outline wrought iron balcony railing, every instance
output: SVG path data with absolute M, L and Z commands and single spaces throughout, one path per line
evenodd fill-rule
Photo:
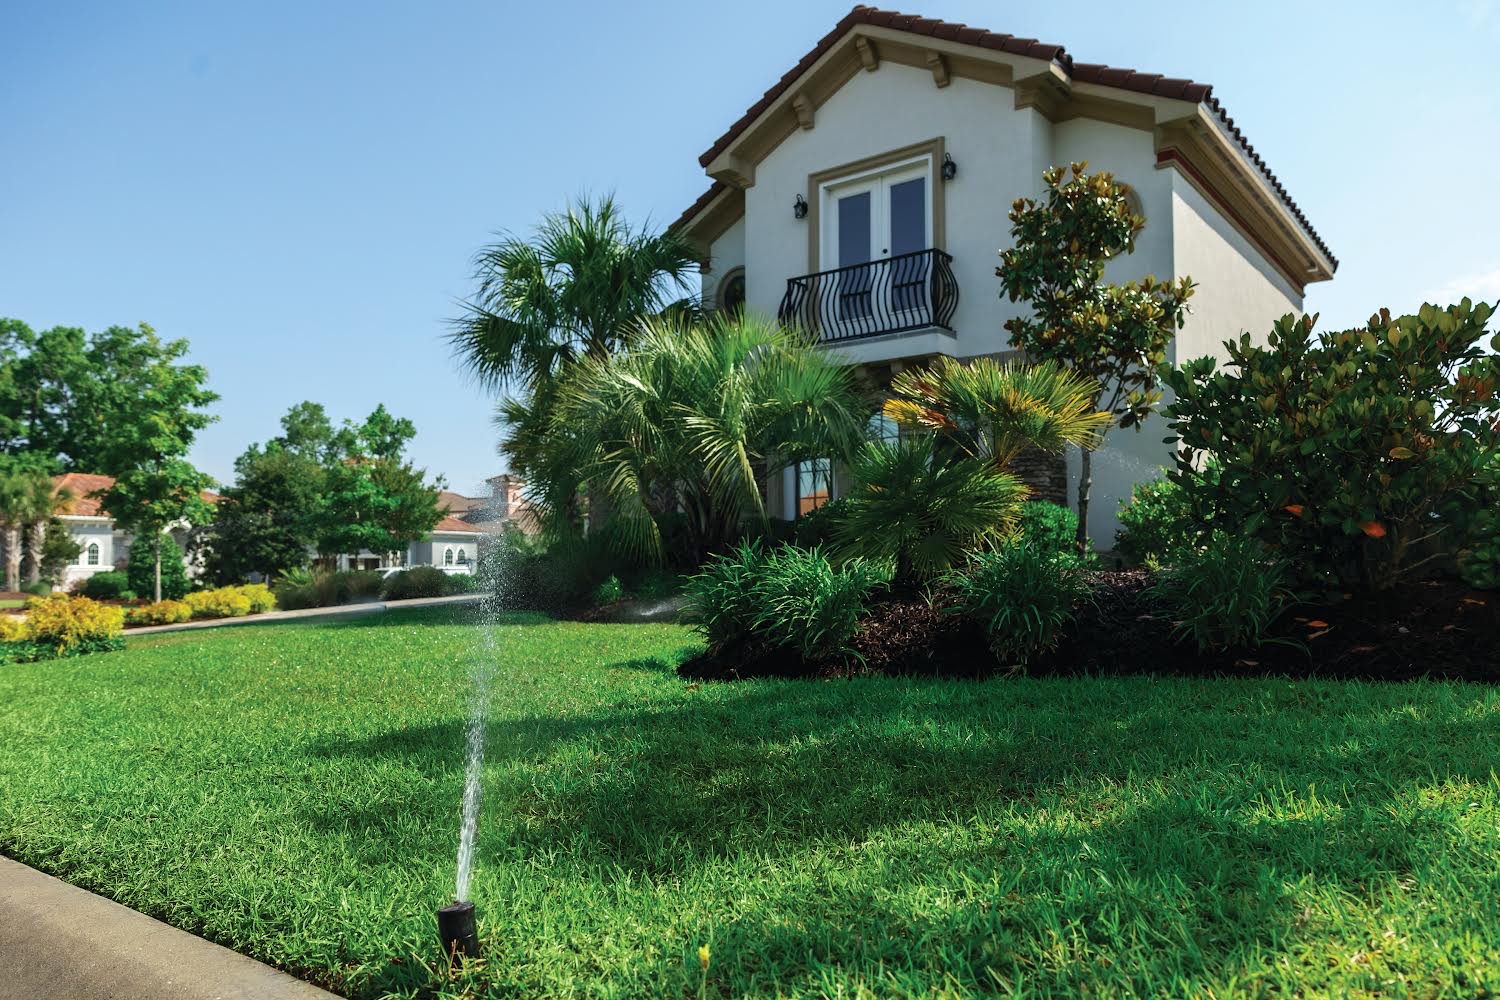
M 928 249 L 789 279 L 778 313 L 779 321 L 817 333 L 820 342 L 829 343 L 935 327 L 951 331 L 951 321 L 958 302 L 959 290 L 951 268 L 952 257 L 942 250 Z

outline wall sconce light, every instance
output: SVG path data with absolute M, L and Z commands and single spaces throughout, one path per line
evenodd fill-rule
M 951 181 L 956 177 L 957 171 L 957 165 L 953 160 L 950 154 L 945 152 L 943 161 L 941 165 L 941 176 L 944 181 Z
M 808 213 L 808 204 L 800 193 L 796 195 L 794 203 L 794 217 L 799 220 L 804 219 Z

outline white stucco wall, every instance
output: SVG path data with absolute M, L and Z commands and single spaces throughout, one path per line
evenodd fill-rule
M 944 206 L 946 249 L 961 293 L 951 336 L 936 331 L 899 335 L 899 345 L 859 340 L 837 350 L 851 363 L 941 352 L 967 358 L 1009 350 L 1004 322 L 1028 307 L 1003 300 L 995 273 L 999 249 L 1010 245 L 1008 211 L 1016 197 L 1039 195 L 1044 168 L 1086 160 L 1092 170 L 1109 170 L 1136 190 L 1146 222 L 1134 254 L 1111 263 L 1105 274 L 1110 281 L 1191 275 L 1198 284 L 1189 322 L 1170 358 L 1177 361 L 1219 351 L 1219 343 L 1247 328 L 1262 338 L 1277 316 L 1302 310 L 1301 296 L 1175 168 L 1158 168 L 1152 132 L 1080 117 L 1054 125 L 1033 109 L 1015 110 L 1013 90 L 961 77 L 939 89 L 926 71 L 884 61 L 875 73 L 860 72 L 816 111 L 813 129 L 798 129 L 756 166 L 755 183 L 745 192 L 746 216 L 713 245 L 714 267 L 704 280 L 705 299 L 713 297 L 722 274 L 744 262 L 749 309 L 774 316 L 789 278 L 820 269 L 809 257 L 809 220 L 796 220 L 791 207 L 797 194 L 813 201 L 819 193 L 808 189 L 808 175 L 941 136 L 958 167 L 957 177 L 932 193 Z M 1119 507 L 1135 482 L 1156 477 L 1171 462 L 1164 418 L 1157 416 L 1137 430 L 1112 430 L 1105 447 L 1094 455 L 1090 526 L 1096 547 L 1112 549 Z M 1080 464 L 1076 451 L 1068 456 L 1070 501 L 1076 493 Z
M 1224 361 L 1223 342 L 1249 331 L 1253 341 L 1265 344 L 1272 324 L 1286 313 L 1301 315 L 1304 305 L 1303 297 L 1186 177 L 1173 168 L 1158 172 L 1170 180 L 1176 274 L 1191 276 L 1198 286 L 1191 301 L 1191 317 L 1176 341 L 1175 363 L 1209 355 Z
M 66 567 L 61 585 L 63 589 L 68 589 L 76 582 L 98 573 L 116 569 L 116 535 L 109 520 L 100 518 L 78 518 L 66 517 L 61 519 L 73 541 L 81 547 L 79 555 Z M 89 544 L 97 544 L 99 548 L 99 559 L 96 565 L 87 564 Z M 118 558 L 123 560 L 126 553 L 122 547 L 118 552 Z
M 946 234 L 943 249 L 953 256 L 953 271 L 961 292 L 953 323 L 958 335 L 953 351 L 960 355 L 990 353 L 1004 348 L 1003 320 L 1017 308 L 1000 300 L 994 269 L 1010 228 L 1006 215 L 1016 196 L 1035 194 L 1040 185 L 1038 164 L 1047 157 L 1038 147 L 1048 125 L 1033 109 L 1015 110 L 1012 90 L 957 76 L 946 88 L 936 88 L 930 72 L 886 62 L 875 73 L 860 72 L 817 110 L 813 130 L 797 130 L 757 166 L 755 184 L 746 191 L 745 245 L 748 307 L 773 316 L 785 291 L 786 279 L 819 269 L 808 257 L 808 221 L 795 219 L 792 209 L 797 194 L 811 200 L 817 194 L 807 190 L 809 174 L 942 136 L 959 175 L 932 193 L 944 199 Z
M 702 300 L 704 308 L 715 309 L 719 303 L 719 285 L 732 270 L 745 265 L 745 219 L 743 215 L 724 232 L 709 248 L 710 255 L 709 268 L 702 272 Z M 747 267 L 746 271 L 747 295 L 752 280 Z

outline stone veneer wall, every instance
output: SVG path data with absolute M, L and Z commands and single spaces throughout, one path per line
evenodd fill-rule
M 1047 500 L 1062 506 L 1067 506 L 1067 487 L 1066 462 L 1063 455 L 1049 453 L 1033 447 L 1022 452 L 1012 463 L 1012 469 L 1033 491 L 1033 499 Z

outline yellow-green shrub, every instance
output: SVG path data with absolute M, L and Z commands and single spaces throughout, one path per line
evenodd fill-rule
M 10 616 L 2 616 L 0 620 L 0 643 L 8 643 L 29 640 L 29 632 L 24 619 Z
M 276 600 L 269 587 L 264 584 L 259 583 L 255 584 L 248 584 L 235 588 L 250 600 L 251 608 L 251 614 L 257 614 L 271 611 L 276 609 Z
M 193 615 L 192 608 L 184 601 L 166 599 L 149 605 L 129 610 L 126 616 L 127 622 L 132 625 L 158 625 L 179 623 L 189 621 Z
M 29 603 L 24 638 L 48 646 L 63 654 L 75 647 L 106 646 L 118 638 L 124 623 L 124 612 L 120 608 L 107 606 L 82 596 L 58 594 L 43 598 L 34 598 Z
M 184 600 L 190 609 L 193 618 L 223 618 L 244 616 L 251 613 L 252 601 L 237 587 L 224 587 L 213 590 L 189 593 Z

